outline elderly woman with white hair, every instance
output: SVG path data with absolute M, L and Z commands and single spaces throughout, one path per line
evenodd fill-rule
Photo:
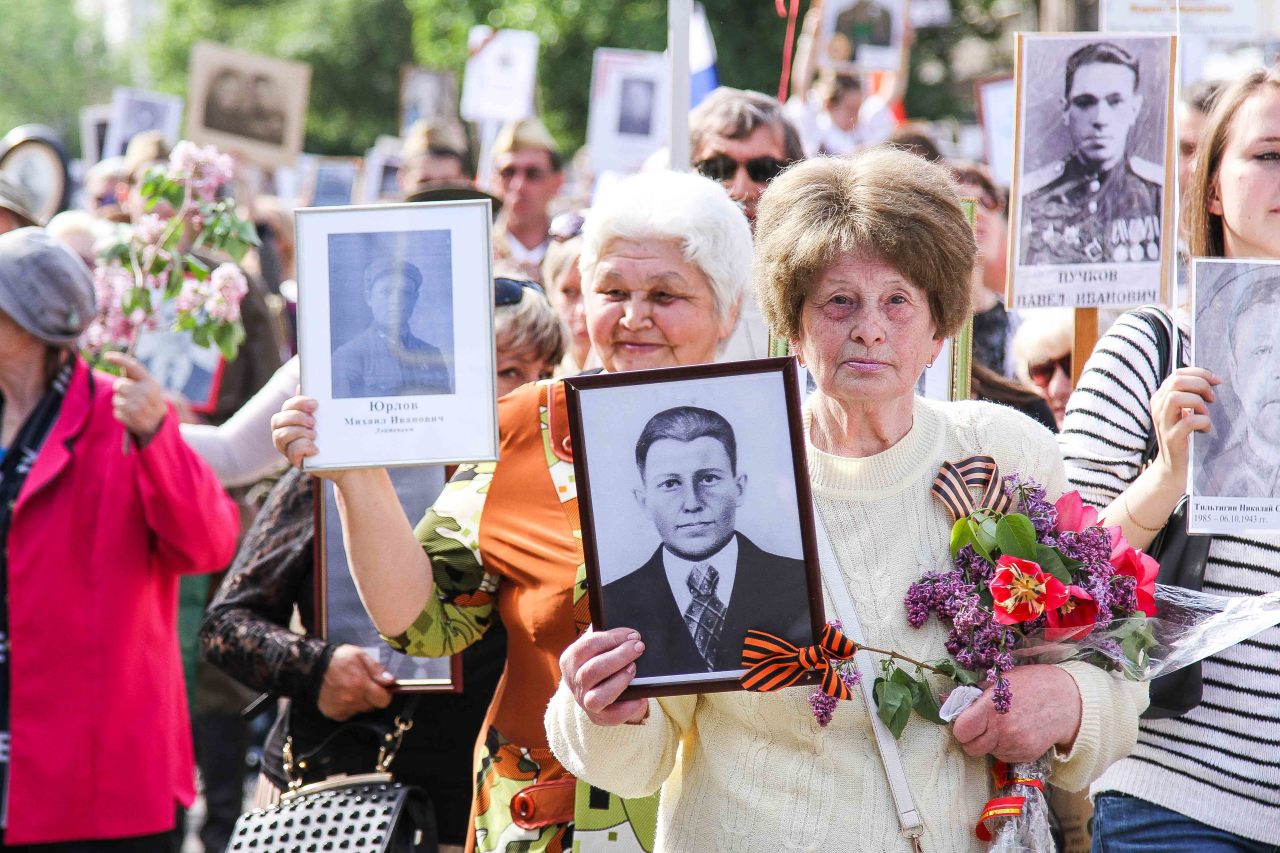
M 520 388 L 499 400 L 500 463 L 463 465 L 414 532 L 383 469 L 316 472 L 335 481 L 350 564 L 362 598 L 380 632 L 399 650 L 422 656 L 451 655 L 477 640 L 499 614 L 508 632 L 508 665 L 494 702 L 478 756 L 473 843 L 495 850 L 520 841 L 529 852 L 567 850 L 573 819 L 574 779 L 550 753 L 540 717 L 559 680 L 558 656 L 588 623 L 582 548 L 564 391 L 560 381 L 543 381 Z M 650 173 L 620 182 L 592 208 L 584 227 L 580 264 L 590 338 L 606 372 L 709 363 L 734 328 L 751 261 L 751 233 L 745 217 L 716 183 L 694 175 Z M 315 400 L 294 397 L 273 420 L 275 444 L 295 465 L 316 452 Z

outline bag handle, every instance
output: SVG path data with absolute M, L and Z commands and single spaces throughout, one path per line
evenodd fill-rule
M 877 676 L 875 663 L 869 653 L 860 651 L 854 656 L 854 662 L 861 676 L 860 686 L 872 726 L 878 751 L 888 780 L 902 834 L 909 842 L 916 853 L 922 853 L 920 838 L 923 833 L 923 826 L 911 792 L 903 760 L 897 741 L 876 712 L 874 683 Z M 853 601 L 840 570 L 825 524 L 815 505 L 813 514 L 822 577 L 837 618 L 841 621 L 844 635 L 858 645 L 865 645 L 865 640 Z
M 292 701 L 285 720 L 285 736 L 282 749 L 283 767 L 286 776 L 289 780 L 289 790 L 294 791 L 302 787 L 304 774 L 311 760 L 330 746 L 332 742 L 346 732 L 356 729 L 363 729 L 379 735 L 382 741 L 375 765 L 375 773 L 387 773 L 399 750 L 405 734 L 413 727 L 413 716 L 421 699 L 420 695 L 412 694 L 388 727 L 366 722 L 350 722 L 338 727 L 305 754 L 294 757 L 292 737 L 289 731 L 293 710 Z
M 1183 366 L 1181 338 L 1170 316 L 1161 308 L 1152 306 L 1139 309 L 1136 313 L 1148 324 L 1155 336 L 1158 356 L 1156 387 L 1158 388 L 1172 373 L 1175 363 L 1177 367 Z M 1153 462 L 1158 454 L 1158 441 L 1154 421 L 1140 464 L 1140 470 Z M 1177 335 L 1177 355 L 1174 359 L 1174 335 Z

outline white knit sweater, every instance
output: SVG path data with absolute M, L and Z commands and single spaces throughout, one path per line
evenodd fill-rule
M 551 748 L 568 769 L 594 785 L 627 797 L 648 794 L 662 786 L 658 851 L 759 851 L 906 850 L 861 695 L 839 707 L 829 728 L 818 727 L 806 701 L 813 688 L 794 688 L 767 695 L 740 691 L 650 700 L 650 715 L 643 724 L 601 728 L 591 723 L 562 685 L 548 707 L 546 722 Z M 919 659 L 942 658 L 946 633 L 935 619 L 919 630 L 909 627 L 903 602 L 908 586 L 927 570 L 944 568 L 948 558 L 949 516 L 928 490 L 942 462 L 980 453 L 994 455 L 1003 473 L 1020 472 L 1041 482 L 1053 497 L 1065 490 L 1064 474 L 1054 438 L 1042 427 L 1010 409 L 986 403 L 939 404 L 917 400 L 912 430 L 894 448 L 867 458 L 836 457 L 808 447 L 810 475 L 821 522 L 826 525 L 869 644 L 896 649 Z M 985 760 L 967 758 L 946 729 L 914 718 L 899 743 L 925 828 L 925 851 L 982 850 L 972 831 L 981 807 L 991 795 Z M 1122 682 L 1085 664 L 1066 664 L 1082 694 L 1083 720 L 1071 754 L 1059 757 L 1055 781 L 1064 788 L 1080 789 L 1133 746 L 1138 714 L 1145 705 L 1145 686 Z
M 1280 629 L 1276 626 L 1203 661 L 1203 701 L 1198 707 L 1176 719 L 1143 721 L 1133 755 L 1115 764 L 1093 787 L 1093 793 L 1119 790 L 1221 829 L 1271 844 L 1280 842 Z M 1156 342 L 1148 324 L 1131 314 L 1121 318 L 1095 348 L 1068 407 L 1060 443 L 1070 479 L 1088 503 L 1106 507 L 1135 478 L 1152 422 L 1149 399 L 1158 386 Z M 1257 595 L 1280 591 L 1280 535 L 1216 536 L 1210 547 L 1204 582 L 1204 591 L 1223 596 Z

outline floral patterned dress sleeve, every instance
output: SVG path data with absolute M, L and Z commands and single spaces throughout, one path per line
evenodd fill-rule
M 434 589 L 418 618 L 399 636 L 382 638 L 395 649 L 409 655 L 424 657 L 437 657 L 455 654 L 478 640 L 493 622 L 498 577 L 485 571 L 480 555 L 479 539 L 480 523 L 496 463 L 462 465 L 416 528 L 416 536 L 433 565 Z

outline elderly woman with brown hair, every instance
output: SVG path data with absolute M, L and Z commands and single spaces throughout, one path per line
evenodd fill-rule
M 754 282 L 765 316 L 813 374 L 818 388 L 805 405 L 804 430 L 817 518 L 834 546 L 837 564 L 824 572 L 852 593 L 868 644 L 928 660 L 944 656 L 946 631 L 936 623 L 912 629 L 903 602 L 911 582 L 948 564 L 950 516 L 929 490 L 942 463 L 981 453 L 994 456 L 1002 471 L 1035 478 L 1055 497 L 1066 489 L 1063 465 L 1050 432 L 1008 408 L 982 403 L 934 403 L 914 395 L 917 378 L 968 316 L 975 243 L 946 169 L 884 147 L 849 159 L 808 160 L 780 176 L 761 199 Z M 737 851 L 848 848 L 854 838 L 862 850 L 908 850 L 865 709 L 856 699 L 838 711 L 827 729 L 820 728 L 809 708 L 809 687 L 764 694 L 746 691 L 619 701 L 646 641 L 626 627 L 583 635 L 561 657 L 562 683 L 545 716 L 549 743 L 565 767 L 596 786 L 630 798 L 662 788 L 657 848 L 667 851 L 703 850 L 712 844 Z M 912 723 L 899 741 L 906 779 L 924 826 L 918 839 L 927 851 L 980 849 L 972 828 L 989 794 L 986 756 L 1017 762 L 1052 753 L 1055 784 L 1078 790 L 1132 747 L 1146 692 L 1085 663 L 1016 666 L 1010 712 L 997 714 L 990 688 L 949 729 Z

